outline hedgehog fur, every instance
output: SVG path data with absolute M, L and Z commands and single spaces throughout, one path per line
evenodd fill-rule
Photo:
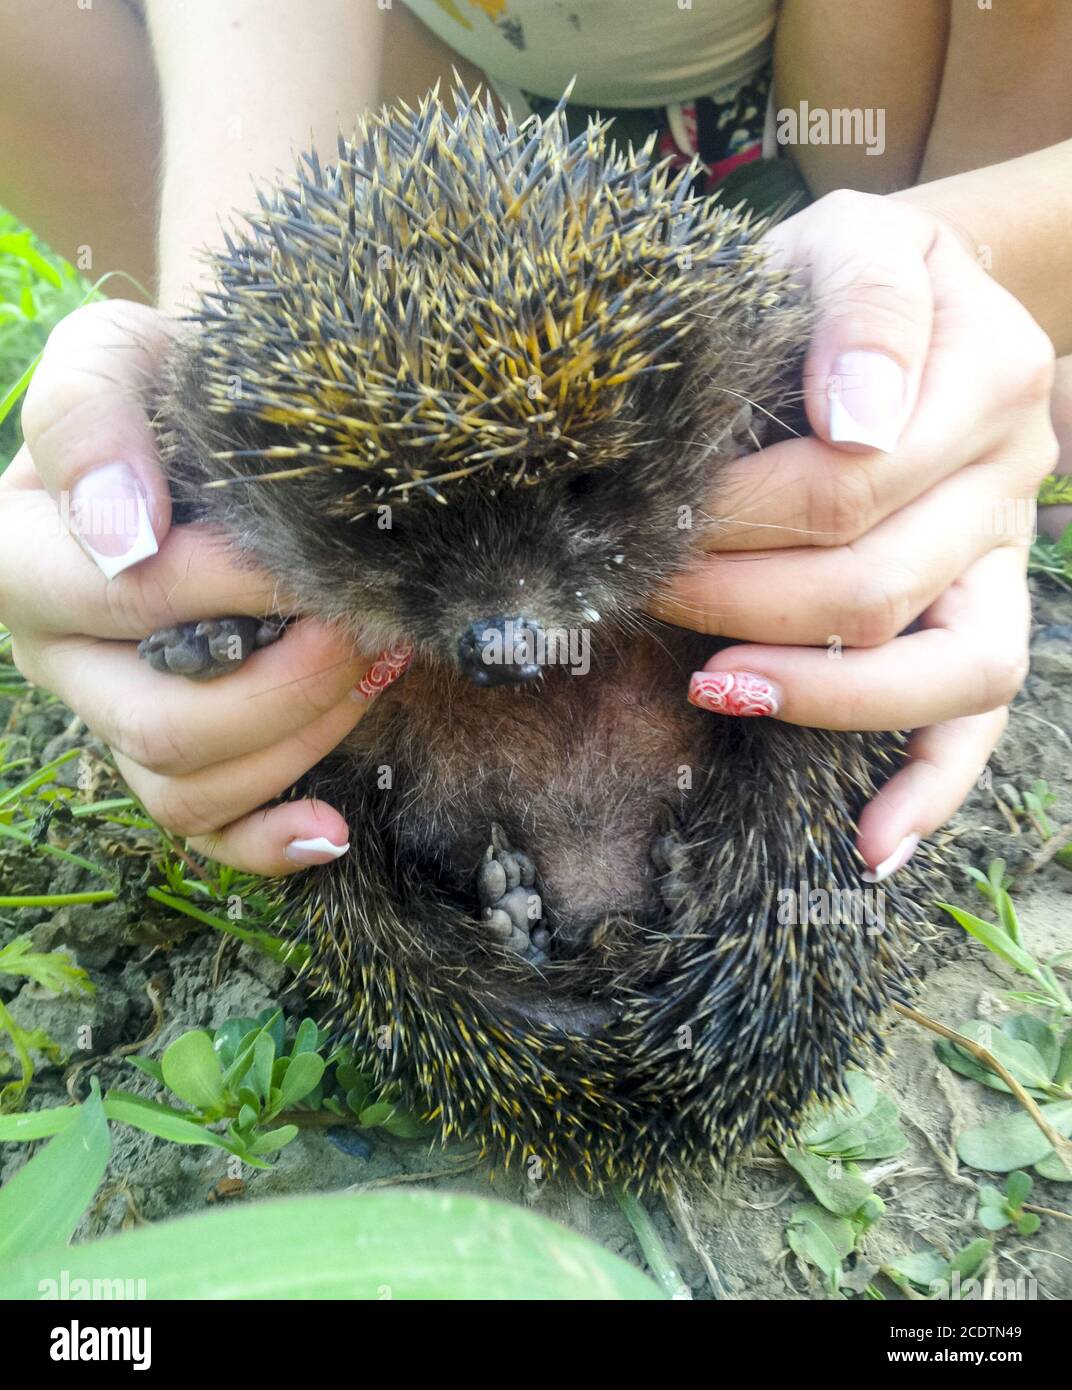
M 811 1104 L 842 1094 L 846 1069 L 876 1051 L 889 1005 L 906 997 L 915 908 L 887 884 L 878 916 L 833 924 L 802 907 L 812 889 L 865 901 L 853 820 L 900 759 L 899 740 L 706 714 L 685 704 L 684 683 L 711 653 L 712 640 L 653 621 L 643 607 L 719 526 L 719 479 L 728 464 L 800 424 L 799 389 L 810 311 L 785 274 L 767 263 L 756 227 L 641 150 L 615 148 L 599 120 L 571 141 L 563 111 L 518 125 L 459 88 L 452 112 L 437 96 L 367 116 L 330 166 L 309 155 L 290 184 L 272 190 L 214 261 L 215 283 L 173 361 L 157 424 L 179 516 L 217 525 L 238 555 L 274 574 L 289 614 L 336 622 L 366 649 L 411 650 L 410 670 L 376 698 L 350 738 L 293 790 L 335 804 L 349 820 L 353 848 L 339 861 L 278 883 L 280 912 L 311 944 L 311 973 L 331 1021 L 381 1083 L 393 1082 L 442 1135 L 468 1137 L 499 1158 L 586 1183 L 657 1187 L 673 1173 L 714 1171 L 763 1138 L 788 1139 Z M 474 686 L 464 634 L 510 621 L 533 633 L 588 632 L 590 669 L 545 663 L 537 678 Z M 512 927 L 485 900 L 490 882 L 528 892 L 538 915 Z M 172 632 L 153 648 L 162 670 L 179 640 Z

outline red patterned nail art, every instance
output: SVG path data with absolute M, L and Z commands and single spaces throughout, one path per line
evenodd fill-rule
M 702 709 L 738 717 L 767 716 L 778 713 L 778 699 L 774 686 L 764 678 L 747 672 L 696 672 L 691 676 L 688 696 L 690 703 Z
M 355 697 L 370 699 L 384 690 L 404 673 L 412 660 L 413 648 L 407 645 L 390 648 L 384 651 L 372 665 L 354 689 Z

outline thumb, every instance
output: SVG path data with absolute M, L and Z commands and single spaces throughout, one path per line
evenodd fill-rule
M 169 319 L 146 306 L 118 300 L 86 305 L 60 322 L 51 334 L 28 389 L 22 412 L 23 433 L 36 476 L 57 504 L 65 526 L 109 579 L 157 552 L 172 522 L 168 485 L 160 467 L 147 406 L 149 389 L 156 377 L 172 331 Z
M 854 450 L 861 448 L 892 452 L 912 412 L 930 343 L 934 308 L 931 280 L 926 259 L 935 232 L 927 219 L 914 210 L 872 195 L 840 192 L 828 196 L 767 234 L 775 262 L 789 268 L 808 292 L 817 318 L 803 368 L 806 413 L 813 431 L 825 441 Z

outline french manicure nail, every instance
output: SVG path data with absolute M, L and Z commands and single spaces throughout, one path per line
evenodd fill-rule
M 413 652 L 412 646 L 404 645 L 386 649 L 371 666 L 352 692 L 354 698 L 360 700 L 369 700 L 393 683 L 406 671 L 412 660 Z
M 140 561 L 158 553 L 158 544 L 152 529 L 145 491 L 136 474 L 127 464 L 117 462 L 100 467 L 78 479 L 71 491 L 69 499 L 69 527 L 106 577 L 110 579 Z
M 345 854 L 349 848 L 349 841 L 341 845 L 335 845 L 325 836 L 308 839 L 295 839 L 286 846 L 284 853 L 287 858 L 299 864 L 314 865 L 329 863 Z
M 884 881 L 908 862 L 920 842 L 920 834 L 911 834 L 904 838 L 893 853 L 873 870 L 864 871 L 860 876 L 864 882 L 877 883 Z
M 889 453 L 896 447 L 905 419 L 906 375 L 900 364 L 886 354 L 873 351 L 852 351 L 841 354 L 835 361 L 826 385 L 829 408 L 829 432 L 831 441 L 860 444 Z
M 740 717 L 767 716 L 776 714 L 780 704 L 777 688 L 765 678 L 750 672 L 696 672 L 691 675 L 688 696 L 689 702 L 705 710 Z

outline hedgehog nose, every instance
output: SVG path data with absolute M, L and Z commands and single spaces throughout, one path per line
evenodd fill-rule
M 527 682 L 540 677 L 543 636 L 538 624 L 521 617 L 495 617 L 471 621 L 463 631 L 458 642 L 458 654 L 461 671 L 477 686 L 488 686 Z

